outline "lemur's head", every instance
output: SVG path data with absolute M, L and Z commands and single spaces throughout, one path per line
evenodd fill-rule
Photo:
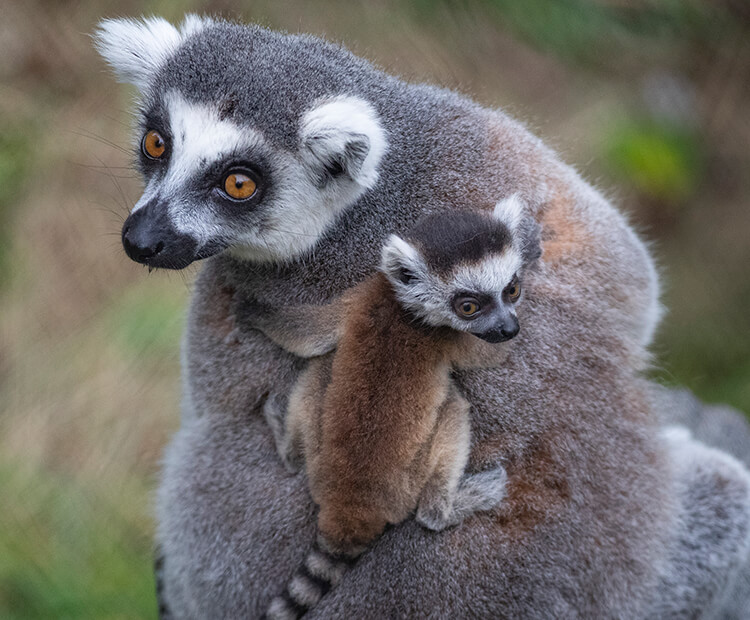
M 434 326 L 446 326 L 475 335 L 489 342 L 495 343 L 511 339 L 520 331 L 516 307 L 522 296 L 523 272 L 541 255 L 540 228 L 534 220 L 523 212 L 523 204 L 516 194 L 497 204 L 491 216 L 474 212 L 435 214 L 422 218 L 404 238 L 392 234 L 382 251 L 381 269 L 393 286 L 398 300 L 408 311 L 427 324 Z
M 102 21 L 95 36 L 98 49 L 122 80 L 137 85 L 141 95 L 136 145 L 137 159 L 147 186 L 123 226 L 122 242 L 131 259 L 154 267 L 179 268 L 228 248 L 251 260 L 281 262 L 308 252 L 342 211 L 376 183 L 379 163 L 387 147 L 387 138 L 375 108 L 355 93 L 357 73 L 373 71 L 368 64 L 340 48 L 314 38 L 275 33 L 259 28 L 189 16 L 179 29 L 159 18 L 141 20 L 117 19 Z

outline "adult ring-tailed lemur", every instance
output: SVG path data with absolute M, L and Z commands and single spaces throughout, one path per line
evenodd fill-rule
M 405 233 L 422 215 L 450 210 L 489 212 L 498 201 L 516 193 L 543 232 L 541 260 L 525 282 L 524 327 L 499 368 L 460 371 L 453 380 L 471 406 L 469 473 L 502 465 L 507 471 L 507 495 L 496 509 L 471 515 L 455 529 L 428 533 L 411 519 L 387 531 L 310 614 L 318 618 L 447 617 L 591 618 L 718 617 L 742 606 L 750 530 L 750 489 L 746 470 L 730 456 L 700 444 L 685 431 L 661 432 L 652 386 L 640 376 L 659 314 L 657 274 L 646 248 L 620 213 L 518 122 L 448 90 L 406 83 L 386 74 L 342 48 L 314 38 L 190 16 L 178 29 L 160 19 L 103 21 L 95 37 L 99 49 L 121 79 L 135 84 L 140 93 L 137 153 L 146 189 L 122 228 L 123 245 L 131 258 L 152 267 L 180 268 L 205 257 L 194 291 L 183 348 L 184 398 L 182 425 L 167 448 L 157 502 L 157 543 L 163 551 L 163 604 L 178 618 L 257 618 L 303 559 L 315 534 L 315 514 L 303 477 L 288 475 L 277 457 L 271 433 L 260 412 L 266 394 L 291 389 L 306 363 L 238 319 L 244 301 L 255 298 L 267 306 L 326 303 L 374 271 L 386 236 Z

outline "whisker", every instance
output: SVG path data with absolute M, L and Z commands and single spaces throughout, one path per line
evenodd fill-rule
M 128 211 L 130 210 L 128 206 L 129 202 L 116 176 L 108 172 L 107 172 L 112 180 L 119 194 L 122 199 L 122 206 Z M 100 159 L 97 156 L 96 158 L 105 169 L 107 168 L 106 164 Z
M 114 166 L 104 165 L 98 166 L 81 162 L 71 161 L 74 165 L 82 167 L 89 169 L 99 169 L 122 170 L 130 170 L 134 172 L 137 172 L 134 166 Z
M 98 211 L 107 213 L 115 217 L 119 220 L 123 219 L 122 218 L 122 213 L 116 210 L 111 207 L 103 205 L 90 201 L 89 204 Z
M 126 170 L 130 171 L 130 174 L 121 174 L 109 173 L 114 177 L 122 179 L 130 179 L 139 178 L 140 174 L 133 168 L 128 166 L 111 167 L 107 166 L 97 166 L 76 162 L 71 162 L 73 165 L 87 169 L 99 173 L 105 173 L 111 170 Z
M 116 149 L 130 156 L 131 152 L 120 145 L 113 142 L 105 138 L 89 132 L 83 130 L 79 132 L 78 131 L 70 130 L 70 133 L 89 139 L 96 141 Z
M 114 117 L 106 114 L 104 114 L 103 117 L 124 127 L 128 129 L 131 129 L 130 125 L 119 118 Z
M 276 232 L 293 235 L 314 238 L 319 235 L 315 235 L 294 231 L 288 230 L 272 226 L 267 224 L 263 224 L 264 229 L 267 229 Z

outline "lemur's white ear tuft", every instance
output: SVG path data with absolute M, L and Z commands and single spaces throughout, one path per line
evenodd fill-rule
M 515 232 L 522 220 L 524 207 L 524 204 L 517 192 L 497 203 L 493 211 L 493 217 L 506 225 L 511 232 Z
M 382 250 L 380 270 L 395 284 L 409 284 L 415 279 L 420 279 L 426 270 L 424 260 L 417 249 L 399 236 L 391 234 Z
M 134 85 L 140 89 L 144 89 L 155 72 L 175 51 L 185 37 L 194 34 L 211 21 L 194 15 L 187 15 L 183 23 L 181 31 L 162 18 L 154 17 L 137 20 L 128 18 L 103 20 L 98 26 L 94 34 L 95 47 L 113 69 L 120 80 Z
M 212 18 L 198 15 L 196 14 L 190 13 L 185 15 L 184 19 L 180 26 L 180 33 L 183 40 L 199 32 L 205 28 L 215 23 Z
M 319 176 L 321 183 L 345 175 L 367 190 L 374 185 L 378 177 L 378 166 L 387 147 L 387 137 L 376 112 L 370 104 L 362 99 L 351 96 L 342 96 L 321 104 L 305 114 L 302 120 L 300 128 L 302 143 L 315 174 Z

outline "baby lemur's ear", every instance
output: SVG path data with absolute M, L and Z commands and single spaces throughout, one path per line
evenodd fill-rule
M 380 269 L 394 285 L 409 285 L 418 280 L 423 279 L 427 271 L 426 263 L 417 249 L 399 236 L 391 234 L 383 248 Z
M 532 263 L 542 255 L 541 242 L 541 226 L 530 213 L 525 202 L 516 193 L 498 202 L 493 211 L 493 217 L 507 226 L 517 246 L 520 250 L 524 263 L 528 264 Z
M 321 104 L 306 113 L 302 119 L 300 131 L 302 141 L 303 155 L 307 160 L 313 174 L 321 186 L 343 177 L 355 182 L 364 189 L 368 189 L 374 185 L 378 176 L 378 166 L 387 147 L 386 133 L 374 108 L 364 100 L 353 96 L 342 96 Z
M 123 18 L 102 20 L 93 35 L 96 48 L 102 56 L 112 68 L 120 81 L 130 83 L 143 90 L 156 71 L 174 52 L 185 39 L 211 23 L 210 19 L 188 14 L 179 29 L 162 18 L 157 17 L 138 19 Z

